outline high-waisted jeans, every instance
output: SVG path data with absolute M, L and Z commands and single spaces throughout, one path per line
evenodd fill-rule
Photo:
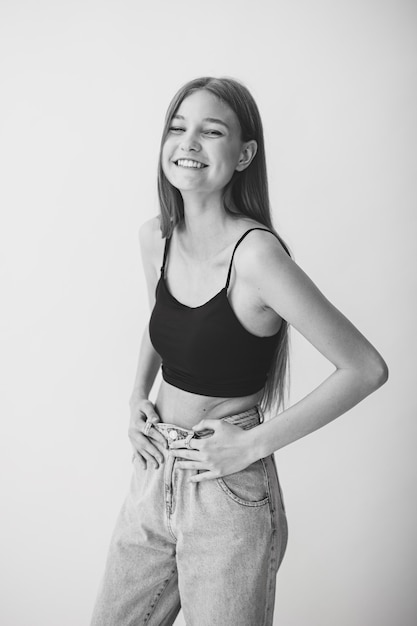
M 272 626 L 276 575 L 287 545 L 287 522 L 274 459 L 272 455 L 257 461 L 241 471 L 221 478 L 195 483 L 187 481 L 197 470 L 178 469 L 169 449 L 163 450 L 165 462 L 156 469 L 149 464 L 146 469 L 134 461 L 130 491 L 122 507 L 112 538 L 104 575 L 90 626 L 168 626 L 173 624 L 181 607 L 187 626 Z M 256 407 L 248 411 L 222 418 L 245 429 L 256 427 L 262 419 L 260 410 Z M 160 423 L 156 425 L 169 442 L 187 436 L 191 431 L 171 424 Z

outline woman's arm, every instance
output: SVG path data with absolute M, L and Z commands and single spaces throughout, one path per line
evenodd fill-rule
M 155 293 L 158 277 L 156 261 L 158 253 L 160 253 L 161 241 L 158 218 L 153 218 L 142 225 L 139 230 L 139 242 L 143 268 L 146 280 L 148 299 L 150 311 L 153 309 L 155 302 Z M 161 364 L 161 360 L 158 354 L 154 349 L 150 341 L 148 325 L 146 326 L 142 338 L 139 355 L 133 390 L 130 400 L 130 406 L 137 404 L 137 402 L 143 399 L 147 399 Z
M 133 389 L 129 402 L 131 413 L 129 428 L 129 437 L 141 463 L 146 467 L 147 462 L 152 462 L 157 468 L 159 463 L 163 461 L 163 456 L 150 439 L 157 441 L 165 447 L 166 442 L 162 435 L 152 427 L 146 436 L 143 432 L 147 419 L 156 422 L 160 420 L 153 404 L 149 401 L 148 397 L 161 364 L 161 358 L 152 345 L 149 335 L 149 329 L 148 324 L 143 332 Z M 147 285 L 149 305 L 152 311 L 155 301 L 155 292 L 158 276 L 156 265 L 157 254 L 161 252 L 161 240 L 158 222 L 155 218 L 144 223 L 139 232 L 139 237 L 142 260 Z
M 210 428 L 215 431 L 213 436 L 198 443 L 205 459 L 205 469 L 210 470 L 196 476 L 193 480 L 199 481 L 238 471 L 256 459 L 262 458 L 318 429 L 350 409 L 384 383 L 388 376 L 388 368 L 380 354 L 346 317 L 329 302 L 299 266 L 291 260 L 275 237 L 268 233 L 259 231 L 252 233 L 251 246 L 242 246 L 235 258 L 236 273 L 255 288 L 262 308 L 269 307 L 293 326 L 335 366 L 335 371 L 321 384 L 303 399 L 274 418 L 251 430 L 240 432 L 229 424 L 214 424 L 214 420 L 204 420 L 195 426 L 195 430 Z M 230 443 L 234 434 L 236 446 Z M 193 459 L 198 458 L 188 454 L 185 458 Z M 196 468 L 203 469 L 202 465 L 195 464 Z
M 300 401 L 281 413 L 279 417 L 265 423 L 254 431 L 256 455 L 261 458 L 316 430 L 343 414 L 385 383 L 388 377 L 388 368 L 380 354 L 349 320 L 329 302 L 304 272 L 287 256 L 278 242 L 266 241 L 267 234 L 262 245 L 258 236 L 258 246 L 251 247 L 243 261 L 245 271 L 258 276 L 259 294 L 263 302 L 291 324 L 335 366 L 335 371 L 320 385 Z
M 339 368 L 320 385 L 304 398 L 283 412 L 277 417 L 264 423 L 253 431 L 253 441 L 255 458 L 262 458 L 324 426 L 350 409 L 386 382 L 388 376 L 387 369 L 383 364 L 370 364 L 369 369 L 365 371 L 353 368 Z
M 149 329 L 147 325 L 143 333 L 140 346 L 138 362 L 136 372 L 133 389 L 129 403 L 130 407 L 133 408 L 139 404 L 143 399 L 147 399 L 151 390 L 161 364 L 161 358 L 152 346 L 149 335 Z

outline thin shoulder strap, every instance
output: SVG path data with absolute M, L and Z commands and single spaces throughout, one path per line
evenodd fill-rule
M 171 239 L 171 237 L 167 238 L 166 238 L 165 242 L 163 258 L 163 262 L 161 268 L 161 274 L 164 275 L 166 262 L 169 246 Z
M 248 230 L 243 234 L 236 244 L 233 251 L 231 259 L 227 276 L 227 279 L 225 287 L 227 291 L 229 285 L 231 274 L 232 265 L 235 252 L 237 248 L 243 240 L 248 234 L 254 230 L 261 230 L 275 234 L 269 230 L 265 228 L 256 227 Z

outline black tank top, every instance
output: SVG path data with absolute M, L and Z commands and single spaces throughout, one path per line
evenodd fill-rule
M 203 305 L 196 307 L 190 307 L 179 302 L 169 291 L 165 279 L 165 267 L 170 239 L 166 240 L 161 274 L 156 289 L 156 302 L 150 318 L 149 331 L 152 344 L 162 360 L 162 375 L 164 380 L 174 386 L 186 391 L 206 396 L 223 397 L 236 397 L 250 395 L 259 391 L 264 387 L 279 338 L 279 331 L 271 336 L 260 337 L 253 334 L 244 328 L 236 316 L 230 304 L 227 294 L 235 251 L 244 238 L 253 230 L 269 230 L 262 228 L 252 228 L 245 232 L 236 244 L 232 254 L 226 281 L 225 287 Z

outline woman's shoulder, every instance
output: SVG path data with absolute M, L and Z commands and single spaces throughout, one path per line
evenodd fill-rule
M 142 223 L 139 229 L 139 237 L 141 241 L 144 240 L 149 241 L 149 237 L 154 237 L 158 232 L 161 236 L 160 223 L 160 216 L 156 215 Z
M 275 230 L 251 218 L 245 218 L 239 221 L 238 232 L 243 239 L 244 245 L 239 245 L 241 252 L 245 251 L 253 253 L 264 253 L 274 249 L 285 251 L 285 248 L 280 238 Z
M 141 246 L 147 247 L 157 245 L 164 241 L 161 235 L 160 220 L 160 216 L 158 215 L 149 219 L 142 223 L 139 229 L 139 238 Z
M 163 251 L 164 245 L 164 240 L 161 235 L 160 222 L 159 214 L 141 224 L 139 231 L 139 240 L 142 253 L 145 257 L 151 260 L 158 259 Z
M 241 234 L 244 238 L 236 249 L 235 258 L 237 269 L 246 270 L 259 270 L 268 265 L 282 262 L 286 256 L 288 260 L 288 251 L 274 230 L 255 220 L 249 219 L 241 221 L 240 228 Z

